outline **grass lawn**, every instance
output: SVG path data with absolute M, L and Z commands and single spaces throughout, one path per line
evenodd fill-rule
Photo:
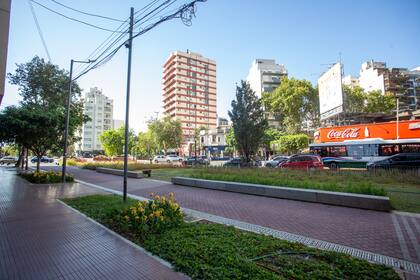
M 194 279 L 338 279 L 399 279 L 398 275 L 390 268 L 380 265 L 373 264 L 342 254 L 314 249 L 295 243 L 284 241 L 267 236 L 241 231 L 234 228 L 216 224 L 200 223 L 184 224 L 178 227 L 167 230 L 160 234 L 152 234 L 143 241 L 131 234 L 130 239 L 139 244 L 154 254 L 170 262 L 176 270 L 180 271 Z M 123 210 L 134 204 L 135 200 L 129 200 L 127 204 L 123 203 L 121 197 L 113 195 L 105 196 L 99 195 L 69 199 L 63 199 L 63 201 L 94 219 L 107 226 L 114 223 L 109 223 L 115 210 Z
M 152 177 L 161 180 L 170 181 L 173 176 L 180 176 L 216 180 L 231 181 L 301 188 L 317 189 L 342 192 L 346 192 L 386 196 L 390 197 L 392 206 L 397 210 L 420 213 L 420 177 L 413 176 L 413 174 L 380 172 L 373 174 L 362 170 L 333 172 L 329 170 L 313 171 L 284 170 L 263 168 L 253 169 L 219 168 L 173 168 L 169 169 L 161 169 L 152 171 Z

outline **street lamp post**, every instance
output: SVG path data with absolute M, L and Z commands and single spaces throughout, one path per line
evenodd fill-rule
M 95 62 L 91 60 L 85 61 L 79 61 L 71 59 L 70 68 L 69 90 L 67 98 L 66 109 L 65 127 L 64 134 L 64 143 L 63 154 L 62 175 L 62 182 L 65 183 L 66 181 L 66 164 L 68 145 L 68 135 L 70 116 L 70 110 L 71 102 L 72 88 L 73 76 L 72 78 L 73 72 L 73 64 L 76 63 L 90 63 Z
M 399 96 L 397 96 L 396 99 L 396 134 L 397 134 L 396 136 L 398 140 L 399 138 Z

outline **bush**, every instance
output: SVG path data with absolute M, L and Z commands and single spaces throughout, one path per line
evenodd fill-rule
M 128 210 L 117 210 L 112 213 L 109 219 L 109 223 L 120 232 L 122 232 L 127 235 L 133 235 L 140 240 L 144 240 L 145 236 L 152 234 L 157 234 L 161 233 L 165 230 L 176 227 L 183 223 L 183 215 L 177 202 L 172 193 L 171 193 L 167 199 L 165 196 L 155 196 L 152 200 L 139 202 L 130 207 Z
M 35 171 L 35 172 L 22 173 L 19 175 L 32 183 L 38 184 L 59 183 L 60 183 L 62 178 L 61 176 L 61 172 L 50 171 L 44 172 L 39 172 Z M 74 177 L 70 175 L 66 175 L 66 182 L 72 182 L 74 181 Z

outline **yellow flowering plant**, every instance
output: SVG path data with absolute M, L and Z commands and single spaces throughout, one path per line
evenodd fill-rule
M 120 212 L 121 213 L 114 213 L 112 220 L 117 222 L 117 226 L 126 233 L 133 234 L 140 238 L 144 238 L 144 236 L 150 233 L 159 233 L 167 229 L 179 226 L 183 221 L 183 215 L 179 205 L 172 193 L 167 197 L 158 195 L 154 196 L 148 201 L 140 201 L 128 209 Z

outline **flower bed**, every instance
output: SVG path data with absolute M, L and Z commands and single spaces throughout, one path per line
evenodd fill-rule
M 59 183 L 61 182 L 62 178 L 61 172 L 50 171 L 44 172 L 39 172 L 35 171 L 35 172 L 20 173 L 19 175 L 27 180 L 32 183 L 38 184 Z M 72 182 L 74 181 L 74 177 L 70 175 L 66 175 L 66 182 Z
M 271 237 L 243 231 L 222 225 L 199 222 L 189 224 L 182 221 L 182 215 L 176 202 L 172 197 L 168 198 L 154 197 L 150 202 L 140 202 L 130 199 L 125 204 L 120 196 L 112 195 L 94 195 L 90 196 L 63 200 L 68 204 L 108 227 L 121 234 L 153 253 L 170 262 L 175 269 L 184 273 L 193 279 L 355 279 L 399 279 L 398 275 L 391 268 L 357 259 L 345 254 L 337 253 L 310 248 L 300 244 L 288 242 Z

